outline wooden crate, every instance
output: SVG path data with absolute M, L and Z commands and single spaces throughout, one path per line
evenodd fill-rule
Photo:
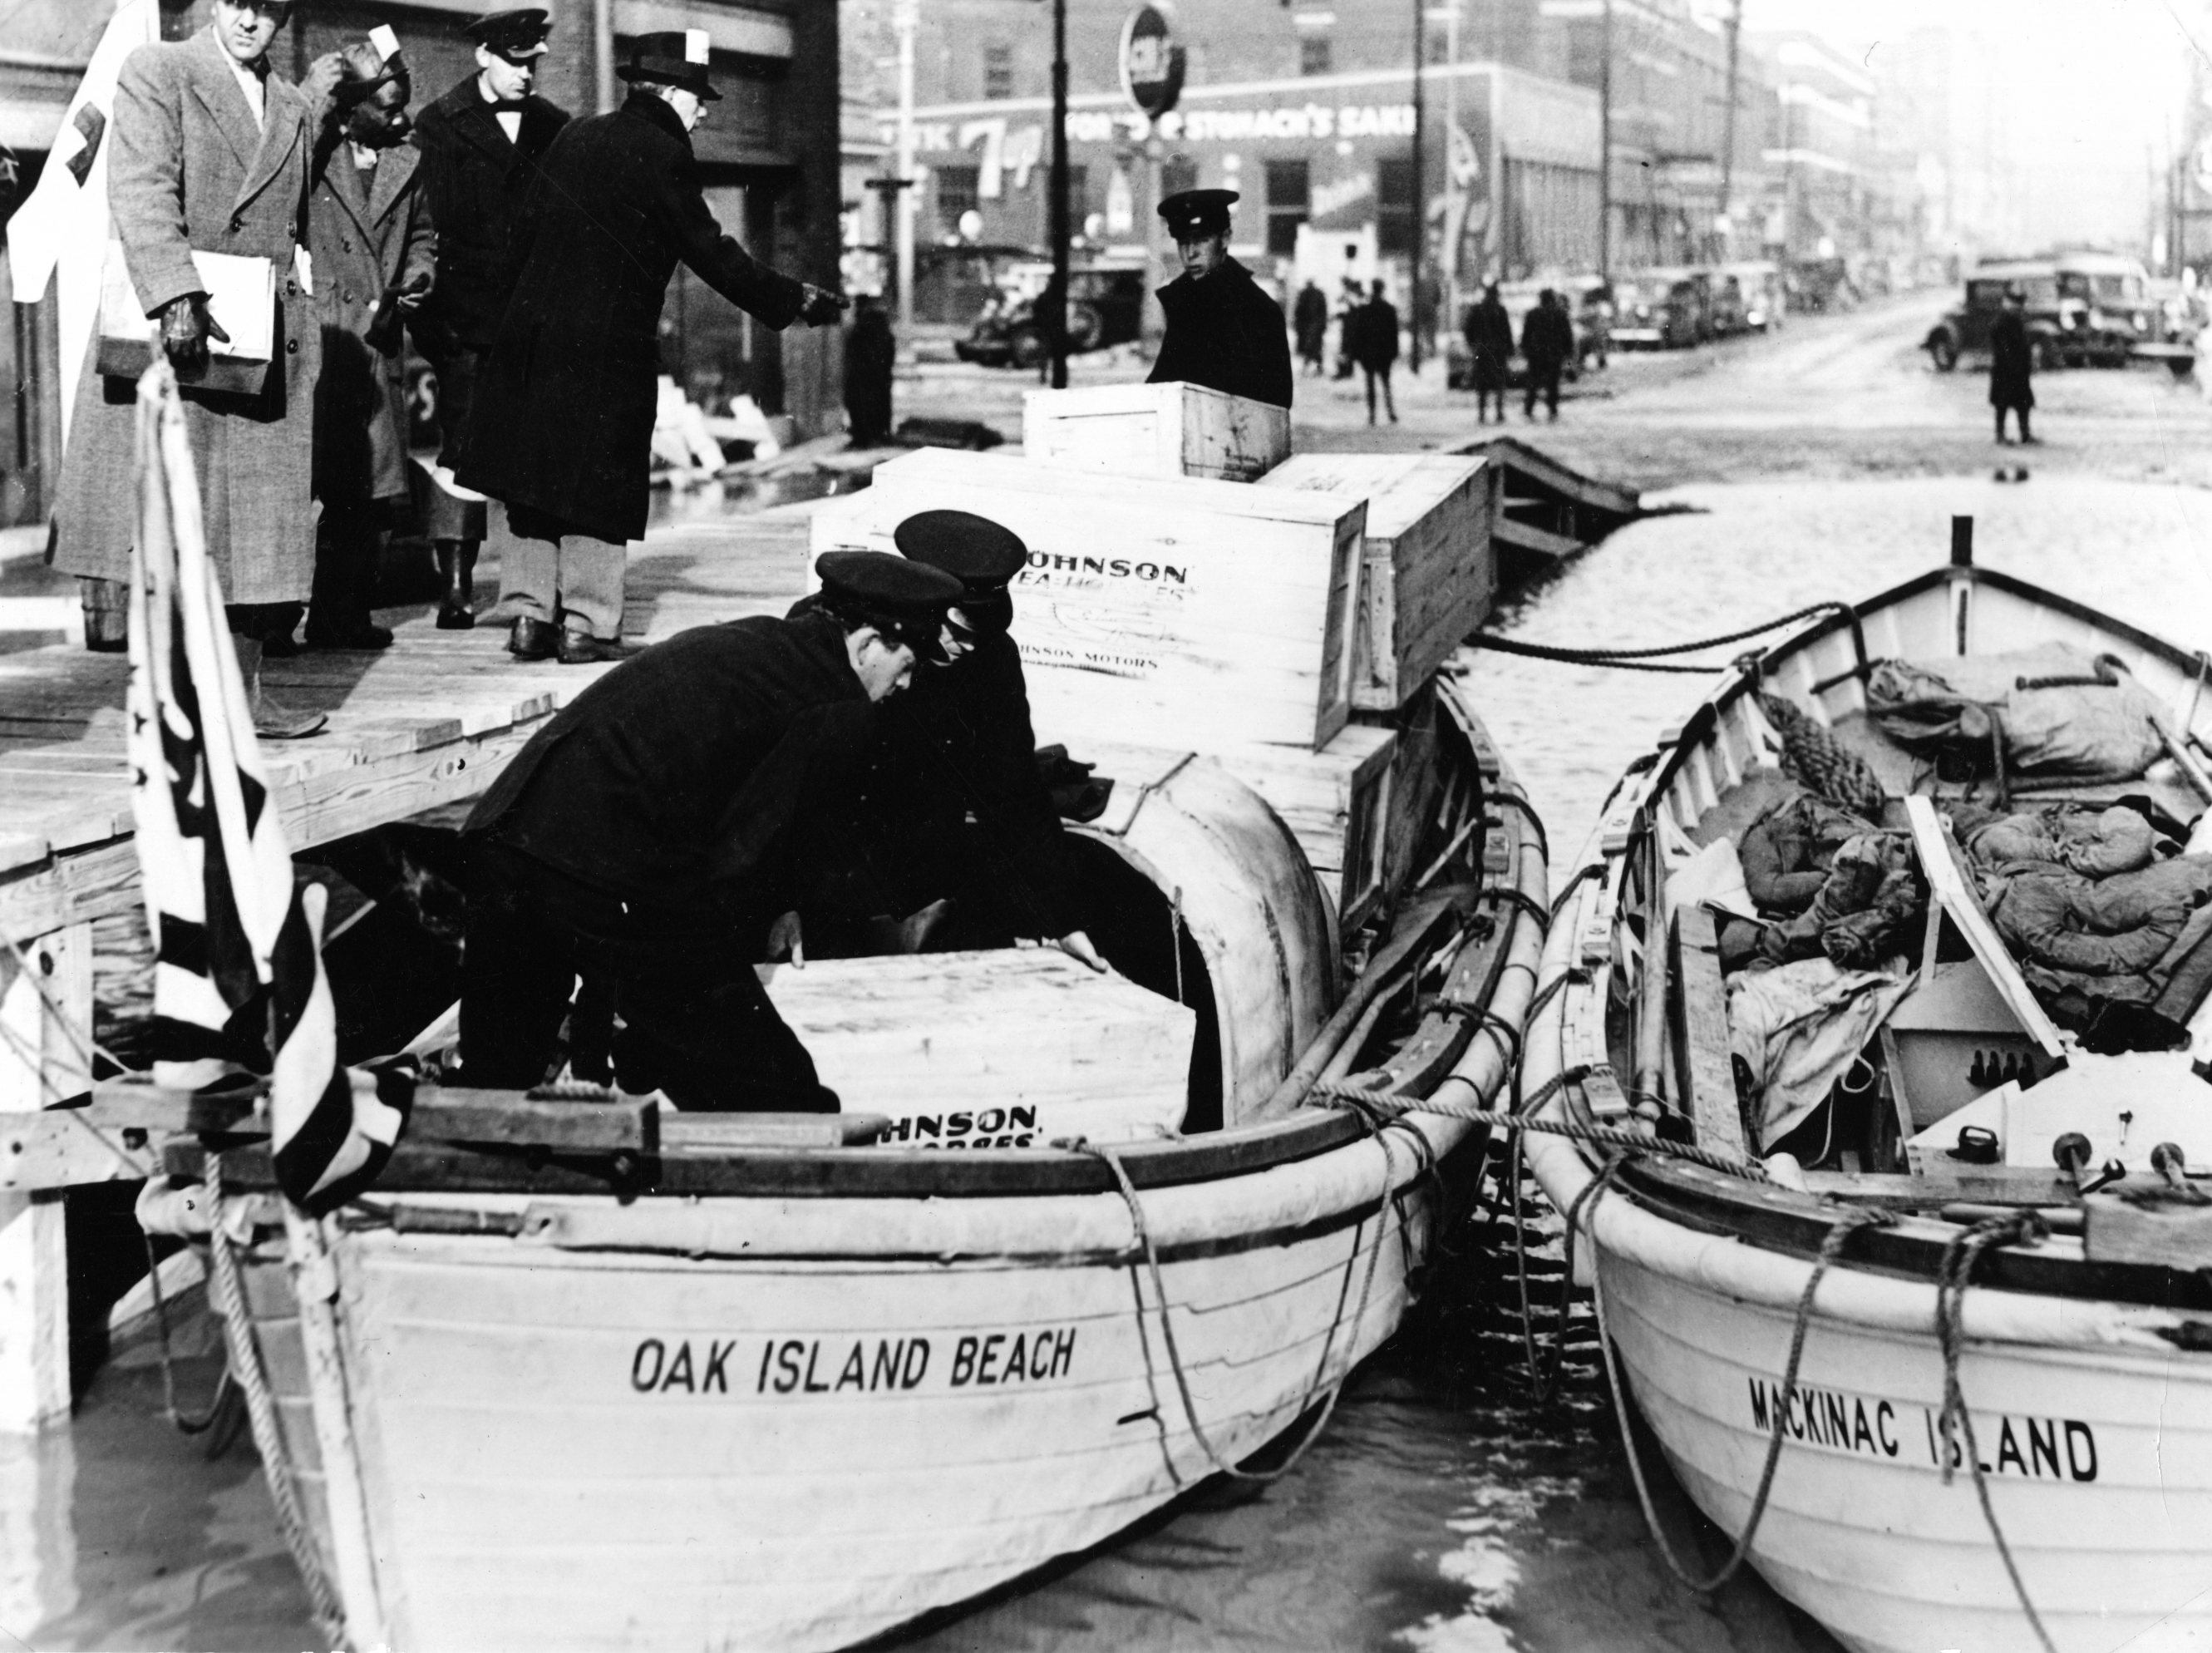
M 1288 826 L 1330 896 L 1344 930 L 1357 926 L 1370 914 L 1383 888 L 1385 846 L 1395 738 L 1391 729 L 1352 723 L 1317 752 L 1281 747 L 1243 747 L 1215 754 L 1224 767 L 1261 795 Z
M 1307 454 L 1289 459 L 1262 479 L 1267 487 L 1314 491 L 1368 501 L 1360 619 L 1354 643 L 1353 705 L 1361 710 L 1391 711 L 1413 695 L 1455 648 L 1487 618 L 1497 593 L 1496 558 L 1492 542 L 1497 495 L 1495 470 L 1483 459 L 1443 455 Z
M 1101 976 L 1054 948 L 1018 949 L 811 961 L 803 968 L 762 967 L 771 999 L 811 1054 L 823 1083 L 838 1092 L 844 1112 L 886 1114 L 893 1120 L 888 1141 L 914 1147 L 1041 1146 L 1056 1136 L 1128 1140 L 1177 1126 L 1185 1111 L 1195 1012 L 1115 974 Z
M 1033 392 L 1025 396 L 1024 433 L 1024 453 L 1030 461 L 1056 468 L 1156 477 L 1188 477 L 1249 482 L 1271 470 L 1290 454 L 1290 410 L 1180 381 Z
M 1042 743 L 1086 735 L 1206 753 L 1252 745 L 1324 746 L 1348 721 L 1364 504 L 1352 499 L 1196 479 L 1133 479 L 1051 470 L 1012 458 L 949 449 L 921 449 L 877 467 L 872 487 L 812 517 L 813 554 L 845 546 L 892 550 L 892 529 L 908 515 L 939 507 L 971 510 L 1001 522 L 1026 541 L 1030 561 L 1015 582 L 1015 637 L 1023 651 L 1036 728 Z

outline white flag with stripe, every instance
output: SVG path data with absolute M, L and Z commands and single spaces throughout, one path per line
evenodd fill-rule
M 242 1073 L 269 1075 L 271 1150 L 281 1186 L 309 1211 L 327 1210 L 372 1180 L 388 1158 L 411 1099 L 411 1076 L 398 1069 L 345 1070 L 337 1062 L 336 1019 L 319 954 L 326 894 L 319 885 L 297 888 L 227 625 L 219 582 L 205 552 L 199 500 L 173 372 L 159 360 L 137 387 L 141 528 L 131 565 L 128 717 L 137 845 L 155 952 L 154 1045 L 158 1082 L 200 1089 Z

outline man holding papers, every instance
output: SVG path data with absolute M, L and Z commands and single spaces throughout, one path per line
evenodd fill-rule
M 287 644 L 311 587 L 314 552 L 311 497 L 313 404 L 321 343 L 297 240 L 307 186 L 311 113 L 327 95 L 338 71 L 334 59 L 318 63 L 302 88 L 273 71 L 268 52 L 293 9 L 283 0 L 214 0 L 211 27 L 185 40 L 138 47 L 121 69 L 112 127 L 110 198 L 128 290 L 181 379 L 187 432 L 201 491 L 206 531 L 260 733 L 278 738 L 313 733 L 325 720 L 289 714 L 259 693 L 258 667 L 265 644 Z M 133 384 L 89 368 L 81 380 L 57 505 L 56 566 L 82 576 L 126 579 L 138 499 L 115 479 L 131 474 L 137 427 Z M 264 365 L 231 355 L 212 371 L 210 357 L 230 344 L 232 331 L 216 313 L 231 293 L 272 292 Z M 257 300 L 241 296 L 240 339 L 264 332 Z M 194 254 L 228 254 L 221 294 Z M 105 334 L 131 318 L 104 315 L 90 348 L 96 363 Z

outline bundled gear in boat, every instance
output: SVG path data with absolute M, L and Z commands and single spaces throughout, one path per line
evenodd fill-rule
M 792 905 L 793 846 L 865 755 L 873 701 L 895 692 L 916 655 L 932 650 L 960 583 L 941 571 L 880 552 L 826 554 L 820 610 L 794 621 L 758 617 L 689 631 L 626 662 L 593 683 L 532 740 L 478 803 L 464 829 L 473 847 L 460 1034 L 463 1059 L 471 1083 L 521 1089 L 540 1083 L 554 1061 L 574 979 L 580 973 L 608 988 L 624 1027 L 613 1043 L 616 1079 L 628 1090 L 663 1089 L 680 1107 L 835 1110 L 836 1097 L 818 1083 L 811 1058 L 774 1010 L 752 967 L 767 923 Z
M 2100 809 L 2092 805 L 2063 802 L 2030 812 L 2000 816 L 1960 833 L 1961 846 L 1977 861 L 1992 868 L 2019 861 L 2051 863 L 2094 880 L 2149 867 L 2157 854 L 2157 833 L 2142 811 L 2120 804 Z
M 1910 990 L 1911 981 L 1873 971 L 1844 969 L 1827 958 L 1808 958 L 1769 969 L 1742 972 L 1729 981 L 1728 1003 L 1730 1049 L 1741 1075 L 1749 1075 L 1744 1096 L 1762 1149 L 1775 1143 L 1813 1113 L 1856 1061 L 1862 1050 Z
M 2183 856 L 2104 878 L 2087 877 L 2052 863 L 2020 862 L 1987 870 L 1982 881 L 1992 918 L 2031 984 L 2046 995 L 2078 994 L 2087 999 L 2146 1004 L 2158 998 L 2177 956 L 2174 949 L 2197 913 L 2212 901 L 2212 856 Z
M 2051 643 L 2029 650 L 1923 662 L 1885 659 L 1872 665 L 1866 686 L 1869 716 L 1886 735 L 1930 766 L 1933 778 L 1965 781 L 1996 773 L 1996 734 L 2002 729 L 2003 766 L 2014 776 L 2106 782 L 2138 778 L 2163 753 L 2160 705 L 2112 654 L 2093 656 L 2071 644 Z
M 1808 906 L 1795 918 L 1769 926 L 1760 942 L 1764 956 L 1779 961 L 1824 955 L 1843 969 L 1869 970 L 1898 952 L 1924 918 L 1927 898 L 1914 871 L 1910 837 L 1903 833 L 1869 831 L 1854 835 L 1836 849 L 1820 887 Z
M 1747 891 L 1763 913 L 1797 915 L 1810 906 L 1824 885 L 1838 850 L 1848 840 L 1869 830 L 1872 823 L 1800 787 L 1782 797 L 1745 831 L 1737 850 Z
M 1757 703 L 1784 741 L 1784 770 L 1823 799 L 1875 822 L 1881 819 L 1887 802 L 1885 790 L 1872 767 L 1810 715 L 1780 694 L 1761 693 Z

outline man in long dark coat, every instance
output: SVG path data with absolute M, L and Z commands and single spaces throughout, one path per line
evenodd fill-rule
M 1388 299 L 1382 281 L 1373 282 L 1369 302 L 1359 309 L 1351 348 L 1364 375 L 1369 424 L 1376 424 L 1377 382 L 1390 424 L 1398 423 L 1390 376 L 1400 351 L 1400 317 Z
M 2006 440 L 2006 415 L 2008 410 L 2016 413 L 2021 443 L 2033 444 L 2029 417 L 2035 402 L 2032 384 L 2033 346 L 2025 318 L 2025 290 L 2015 284 L 2008 287 L 2002 312 L 1991 323 L 1990 336 L 1991 357 L 1989 401 L 1995 413 L 1996 440 L 2002 445 Z
M 434 543 L 445 591 L 436 624 L 440 629 L 471 629 L 475 623 L 473 573 L 480 549 L 501 512 L 456 483 L 453 473 L 484 366 L 512 290 L 514 271 L 511 251 L 515 229 L 542 159 L 570 117 L 533 90 L 538 60 L 548 50 L 548 12 L 529 8 L 492 11 L 467 26 L 476 46 L 477 70 L 422 112 L 416 129 L 423 188 L 437 231 L 436 284 L 410 329 L 436 375 L 441 449 L 424 530 Z M 520 652 L 537 658 L 551 653 L 555 639 L 552 558 L 540 547 L 522 545 L 502 523 L 495 538 L 509 605 L 530 624 L 515 627 Z M 605 604 L 602 595 L 586 592 L 575 596 L 586 607 Z
M 1239 198 L 1235 192 L 1214 189 L 1182 191 L 1160 202 L 1158 210 L 1176 242 L 1184 273 L 1159 290 L 1158 296 L 1166 318 L 1165 338 L 1147 382 L 1186 381 L 1288 409 L 1292 401 L 1293 377 L 1285 319 L 1279 304 L 1258 286 L 1249 270 L 1227 253 L 1231 204 Z
M 860 448 L 882 445 L 890 440 L 893 413 L 892 397 L 896 344 L 889 316 L 878 296 L 862 296 L 846 342 L 843 370 L 843 391 L 852 446 Z
M 1315 283 L 1309 278 L 1297 295 L 1293 305 L 1292 320 L 1298 355 L 1309 376 L 1317 376 L 1322 373 L 1329 313 L 1327 298 Z
M 130 290 L 180 379 L 185 427 L 202 498 L 208 552 L 222 586 L 229 628 L 260 733 L 274 739 L 313 733 L 326 719 L 284 709 L 260 692 L 258 671 L 264 644 L 288 642 L 310 589 L 313 570 L 312 401 L 320 356 L 320 330 L 296 259 L 307 191 L 311 120 L 337 75 L 334 58 L 319 61 L 305 88 L 275 73 L 268 56 L 291 6 L 216 0 L 210 26 L 185 40 L 139 46 L 122 64 L 110 132 L 109 200 Z M 125 582 L 138 527 L 138 494 L 129 485 L 136 448 L 135 377 L 101 375 L 95 332 L 81 381 L 57 498 L 54 565 L 84 578 Z M 215 320 L 194 252 L 268 260 L 277 308 L 270 362 L 246 390 L 210 361 L 211 343 L 228 337 Z
M 1555 290 L 1545 288 L 1522 324 L 1522 350 L 1526 363 L 1525 418 L 1533 420 L 1539 395 L 1547 399 L 1550 420 L 1557 421 L 1560 381 L 1565 362 L 1575 354 L 1576 345 L 1572 325 Z
M 1490 406 L 1494 400 L 1498 423 L 1505 422 L 1504 400 L 1514 345 L 1512 325 L 1496 283 L 1486 284 L 1481 300 L 1469 309 L 1463 331 L 1471 353 L 1474 386 L 1478 397 L 1478 424 L 1486 422 Z
M 825 800 L 842 792 L 866 748 L 874 705 L 909 682 L 918 654 L 934 655 L 960 583 L 939 570 L 882 552 L 845 552 L 823 557 L 823 598 L 814 611 L 794 620 L 758 617 L 690 630 L 643 652 L 598 679 L 534 737 L 489 789 L 465 826 L 471 869 L 463 977 L 461 1054 L 470 1083 L 514 1089 L 540 1083 L 559 1057 L 558 1034 L 579 973 L 609 989 L 625 1028 L 614 1042 L 615 1077 L 626 1090 L 662 1089 L 682 1108 L 836 1111 L 804 1047 L 776 1014 L 753 969 L 769 923 L 793 904 L 793 851 Z
M 625 541 L 643 538 L 648 515 L 651 442 L 657 409 L 656 339 L 666 287 L 679 260 L 728 300 L 779 332 L 797 320 L 827 326 L 842 314 L 842 298 L 757 263 L 722 229 L 705 202 L 689 134 L 706 102 L 720 98 L 708 78 L 706 34 L 694 31 L 638 36 L 620 73 L 633 87 L 621 110 L 572 122 L 554 142 L 527 202 L 514 247 L 520 272 L 481 386 L 456 473 L 460 483 L 506 502 L 515 533 L 558 547 L 563 609 L 559 652 L 564 662 L 619 658 L 620 603 L 600 615 L 581 613 L 566 595 L 576 582 L 620 592 Z
M 419 186 L 419 154 L 407 143 L 410 82 L 403 58 L 358 40 L 341 52 L 343 73 L 313 151 L 308 214 L 324 358 L 315 400 L 313 488 L 321 506 L 307 640 L 312 648 L 379 650 L 389 645 L 393 634 L 372 621 L 372 593 L 381 543 L 388 528 L 403 516 L 410 500 L 401 319 L 421 305 L 432 283 L 434 241 L 428 210 Z

